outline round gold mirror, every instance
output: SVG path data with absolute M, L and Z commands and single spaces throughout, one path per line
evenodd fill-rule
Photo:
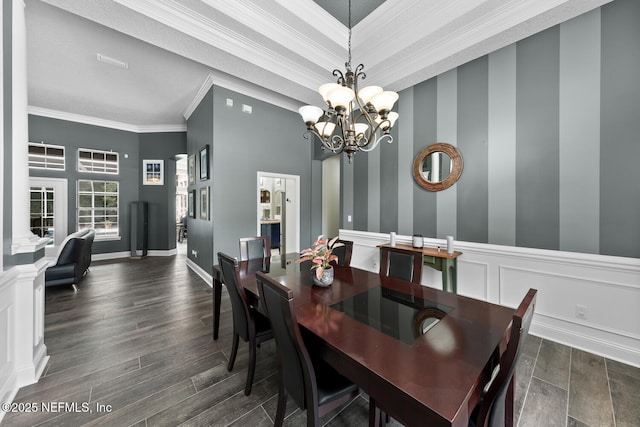
M 449 144 L 443 143 L 437 143 L 428 146 L 419 153 L 416 157 L 413 164 L 413 176 L 417 183 L 423 188 L 429 191 L 439 191 L 450 187 L 460 178 L 463 167 L 462 157 L 457 148 Z

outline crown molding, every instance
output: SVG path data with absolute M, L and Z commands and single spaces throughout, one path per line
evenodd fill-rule
M 330 68 L 344 61 L 349 31 L 332 16 L 314 2 L 289 2 L 275 1 L 279 6 L 298 17 L 305 28 L 304 31 L 291 25 L 291 19 L 282 19 L 282 14 L 274 10 L 274 6 L 250 0 L 237 0 L 233 2 L 222 2 L 214 0 L 202 0 L 209 6 L 230 17 L 293 52 L 298 53 L 303 53 L 306 58 L 323 67 Z M 321 43 L 309 33 L 308 27 L 315 29 L 321 37 L 331 43 Z
M 282 108 L 290 111 L 297 112 L 302 103 L 280 94 L 250 83 L 225 74 L 212 72 L 207 76 L 193 99 L 183 113 L 183 117 L 188 120 L 210 89 L 214 86 L 219 86 Z
M 396 46 L 396 53 L 389 57 L 383 62 L 373 63 L 377 83 L 397 90 L 401 90 L 499 49 L 606 4 L 613 0 L 512 0 L 497 6 L 484 4 L 468 12 L 467 20 L 459 19 L 451 21 L 442 8 L 443 15 L 438 18 L 445 20 L 446 24 L 430 33 L 417 34 L 414 26 L 397 23 L 399 27 L 414 28 L 411 33 L 407 32 L 393 39 Z M 401 74 L 395 64 L 400 59 L 404 65 Z M 386 44 L 389 40 L 382 41 L 381 49 L 390 48 Z M 431 18 L 424 17 L 428 23 Z
M 206 95 L 213 85 L 213 77 L 210 73 L 205 79 L 196 94 L 193 99 L 186 108 L 183 113 L 183 117 L 188 120 L 198 106 L 202 101 Z
M 134 125 L 95 117 L 71 113 L 55 110 L 32 106 L 29 106 L 27 110 L 28 114 L 79 123 L 125 131 L 136 133 L 152 133 L 175 132 L 186 132 L 186 124 L 149 125 Z
M 131 10 L 141 14 L 177 31 L 202 42 L 215 47 L 242 60 L 273 73 L 302 86 L 310 88 L 326 79 L 323 73 L 311 71 L 297 61 L 269 48 L 265 44 L 255 40 L 189 8 L 174 1 L 166 0 L 118 0 L 119 4 Z

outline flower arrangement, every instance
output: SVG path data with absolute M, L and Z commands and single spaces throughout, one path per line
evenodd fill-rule
M 331 267 L 330 262 L 339 259 L 336 255 L 332 254 L 333 249 L 345 245 L 342 243 L 337 243 L 338 237 L 336 237 L 330 240 L 321 235 L 320 235 L 314 243 L 313 247 L 303 250 L 297 262 L 311 261 L 313 264 L 311 268 L 316 270 L 316 276 L 318 280 L 322 277 L 324 270 Z

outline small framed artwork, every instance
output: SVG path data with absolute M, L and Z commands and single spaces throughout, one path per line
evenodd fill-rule
M 200 149 L 199 153 L 200 173 L 200 180 L 205 180 L 209 179 L 210 168 L 209 167 L 209 145 L 205 145 L 204 147 Z
M 199 202 L 200 204 L 200 219 L 209 220 L 209 187 L 207 186 L 199 189 L 200 200 Z
M 188 192 L 188 217 L 193 218 L 197 217 L 196 216 L 196 211 L 195 207 L 196 199 L 196 190 L 192 190 Z
M 143 160 L 143 185 L 164 185 L 164 160 Z
M 195 155 L 193 154 L 188 157 L 188 173 L 189 185 L 191 185 L 195 184 L 196 180 L 195 175 L 196 177 L 195 166 Z

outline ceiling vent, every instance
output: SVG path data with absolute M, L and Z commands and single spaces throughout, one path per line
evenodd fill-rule
M 120 68 L 124 69 L 128 69 L 128 63 L 118 60 L 102 54 L 98 53 L 97 54 L 97 60 L 104 63 Z

